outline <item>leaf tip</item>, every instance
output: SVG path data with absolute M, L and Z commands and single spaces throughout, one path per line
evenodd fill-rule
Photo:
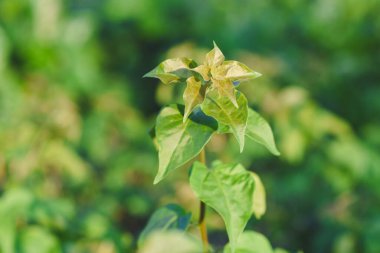
M 162 179 L 162 177 L 160 176 L 156 176 L 153 183 L 155 185 L 159 183 Z

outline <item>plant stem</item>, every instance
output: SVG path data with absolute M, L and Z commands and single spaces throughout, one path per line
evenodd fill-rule
M 206 223 L 205 222 L 206 206 L 204 202 L 200 201 L 200 208 L 199 219 L 198 223 L 201 235 L 201 237 L 203 245 L 203 249 L 204 253 L 207 253 L 208 251 L 209 245 L 208 240 Z M 206 154 L 204 149 L 203 149 L 200 154 L 199 157 L 199 161 L 204 164 L 206 165 Z

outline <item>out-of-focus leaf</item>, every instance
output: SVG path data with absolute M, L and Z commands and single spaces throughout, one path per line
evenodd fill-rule
M 138 253 L 195 253 L 199 253 L 203 252 L 201 242 L 197 239 L 188 234 L 187 234 L 182 231 L 169 230 L 171 231 L 158 232 L 158 231 L 149 236 L 146 240 L 142 246 L 138 251 Z
M 188 78 L 189 76 L 188 70 L 192 68 L 196 67 L 197 64 L 192 60 L 187 58 L 177 58 L 173 59 L 168 59 L 159 64 L 158 66 L 146 74 L 145 73 L 144 77 L 148 77 L 157 78 L 161 80 L 164 84 L 169 84 L 174 83 L 182 78 Z
M 191 77 L 186 80 L 187 85 L 185 91 L 184 89 L 183 98 L 185 106 L 185 110 L 183 120 L 184 123 L 192 111 L 195 107 L 196 106 L 202 102 L 203 98 L 201 94 L 200 93 L 201 87 L 201 83 L 200 81 L 196 81 L 194 77 Z
M 192 113 L 187 121 L 183 122 L 184 107 L 180 105 L 171 105 L 163 109 L 157 117 L 156 126 L 156 134 L 159 147 L 159 169 L 154 182 L 155 184 L 162 180 L 169 172 L 183 165 L 198 155 L 203 148 L 210 139 L 212 135 L 217 128 L 217 122 L 212 118 L 204 114 L 201 110 L 197 110 Z
M 186 230 L 191 220 L 191 213 L 187 213 L 181 206 L 174 204 L 170 204 L 156 210 L 150 218 L 147 225 L 141 233 L 138 240 L 138 246 L 143 244 L 147 237 L 158 230 L 162 231 L 175 229 L 178 230 Z
M 260 219 L 263 214 L 265 213 L 266 209 L 266 197 L 264 185 L 262 183 L 259 177 L 256 173 L 251 172 L 251 175 L 255 183 L 255 187 L 253 195 L 253 203 L 252 208 L 253 212 L 256 217 L 256 218 Z
M 34 200 L 34 199 L 30 192 L 22 189 L 13 189 L 5 193 L 0 200 L 0 215 L 1 219 L 0 226 L 0 251 L 4 253 L 12 253 L 16 252 L 15 250 L 16 234 L 16 225 L 19 218 L 25 218 L 29 211 L 30 207 Z
M 231 164 L 215 163 L 211 169 L 208 169 L 203 163 L 195 162 L 192 168 L 190 179 L 190 185 L 199 199 L 217 211 L 222 217 L 226 225 L 227 232 L 229 237 L 232 249 L 234 249 L 240 235 L 243 231 L 252 213 L 253 195 L 255 183 L 253 178 L 250 173 L 240 164 Z
M 61 252 L 59 242 L 56 237 L 55 237 L 50 233 L 44 229 L 40 227 L 36 226 L 31 226 L 21 232 L 21 236 L 20 247 L 22 253 L 57 253 Z
M 211 90 L 207 92 L 207 93 L 204 101 L 201 106 L 203 111 L 208 115 L 216 119 L 220 123 L 229 126 L 232 132 L 236 138 L 239 144 L 240 148 L 240 152 L 242 152 L 244 147 L 245 135 L 248 116 L 248 111 L 247 98 L 241 93 L 235 90 L 235 94 L 239 108 L 236 108 L 228 97 L 220 96 L 216 90 Z
M 240 237 L 238 240 L 235 251 L 232 250 L 232 246 L 230 243 L 226 245 L 224 249 L 224 253 L 234 253 L 232 252 L 239 253 L 273 253 L 272 247 L 270 243 L 267 239 L 266 237 L 259 233 L 252 231 L 245 231 Z
M 246 136 L 255 141 L 265 146 L 272 154 L 276 155 L 280 155 L 280 154 L 275 144 L 275 143 L 272 130 L 270 126 L 264 118 L 259 114 L 252 109 L 248 107 L 248 116 L 246 132 Z

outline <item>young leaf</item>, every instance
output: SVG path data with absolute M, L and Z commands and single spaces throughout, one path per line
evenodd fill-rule
M 237 103 L 235 94 L 235 90 L 234 86 L 232 82 L 227 80 L 217 80 L 213 79 L 213 88 L 214 86 L 217 90 L 219 94 L 219 96 L 224 96 L 228 98 L 237 109 L 239 106 Z
M 191 77 L 187 79 L 187 86 L 185 90 L 184 91 L 183 98 L 185 105 L 185 110 L 183 120 L 184 123 L 192 111 L 195 107 L 196 106 L 202 102 L 203 98 L 201 94 L 200 93 L 201 85 L 201 81 L 197 82 L 194 77 Z
M 206 54 L 206 57 L 205 62 L 207 66 L 212 67 L 216 67 L 222 64 L 225 58 L 223 54 L 214 41 L 214 47 L 210 52 Z
M 217 211 L 222 217 L 226 225 L 227 232 L 229 237 L 232 249 L 233 249 L 240 235 L 243 231 L 250 217 L 252 212 L 254 185 L 254 180 L 248 171 L 247 172 L 241 164 L 221 164 L 223 163 L 214 164 L 210 171 L 203 163 L 195 162 L 192 168 L 190 179 L 190 185 L 199 199 Z
M 248 110 L 247 99 L 241 92 L 235 91 L 236 100 L 239 107 L 240 108 L 236 108 L 228 97 L 220 96 L 216 90 L 211 90 L 206 93 L 206 97 L 201 106 L 204 113 L 214 118 L 221 124 L 228 125 L 236 138 L 239 144 L 240 148 L 240 152 L 242 152 L 244 147 L 245 135 L 246 128 L 248 116 Z
M 247 137 L 248 137 L 257 142 L 260 144 L 264 145 L 272 154 L 276 155 L 280 155 L 280 153 L 276 147 L 273 135 L 273 133 L 270 126 L 264 118 L 259 114 L 252 109 L 250 107 L 248 110 L 248 118 L 246 132 Z
M 240 62 L 236 61 L 225 61 L 221 67 L 220 68 L 224 70 L 222 72 L 226 73 L 225 74 L 225 78 L 231 81 L 237 81 L 239 82 L 256 78 L 261 76 L 261 74 L 252 70 L 244 64 Z
M 191 217 L 191 213 L 187 213 L 183 208 L 178 205 L 173 204 L 169 204 L 156 210 L 150 218 L 147 225 L 141 233 L 138 240 L 138 245 L 141 246 L 148 236 L 154 232 L 158 230 L 163 231 L 171 229 L 186 230 L 190 223 Z
M 255 187 L 253 195 L 253 200 L 252 211 L 258 220 L 264 214 L 266 210 L 266 199 L 265 188 L 257 174 L 251 172 L 251 176 L 253 179 L 255 183 Z
M 245 231 L 240 237 L 238 240 L 236 247 L 235 253 L 273 253 L 273 250 L 271 245 L 267 238 L 261 234 L 253 231 Z M 232 246 L 231 244 L 227 244 L 224 249 L 223 253 L 233 253 Z
M 183 122 L 184 107 L 180 105 L 173 105 L 164 108 L 157 117 L 156 126 L 156 136 L 159 147 L 159 169 L 154 181 L 155 184 L 162 180 L 169 172 L 183 165 L 198 155 L 203 148 L 210 139 L 212 135 L 217 128 L 217 122 L 212 118 L 207 116 L 200 110 L 196 110 L 191 114 L 186 122 Z
M 159 64 L 158 66 L 151 71 L 144 75 L 144 77 L 148 77 L 157 78 L 161 80 L 164 84 L 170 84 L 175 83 L 181 79 L 186 78 L 189 76 L 188 71 L 190 69 L 197 66 L 197 65 L 193 60 L 186 58 L 177 58 L 173 59 L 168 59 Z

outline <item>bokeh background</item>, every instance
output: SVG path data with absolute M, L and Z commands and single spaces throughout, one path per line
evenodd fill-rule
M 180 203 L 197 217 L 197 203 L 187 183 L 187 169 L 181 169 L 156 186 L 151 185 L 158 166 L 156 152 L 148 133 L 161 106 L 180 100 L 180 86 L 173 89 L 162 85 L 156 80 L 142 79 L 142 75 L 168 57 L 188 56 L 202 62 L 202 55 L 210 49 L 214 40 L 229 59 L 240 60 L 264 76 L 241 85 L 250 102 L 272 125 L 281 156 L 274 157 L 261 147 L 249 141 L 244 153 L 239 154 L 235 139 L 216 136 L 207 148 L 209 160 L 218 157 L 224 161 L 238 161 L 261 176 L 267 191 L 268 211 L 261 220 L 250 219 L 248 227 L 266 235 L 274 246 L 286 248 L 291 252 L 302 250 L 306 253 L 380 253 L 380 0 L 332 0 L 225 0 L 182 0 L 0 0 L 0 253 L 112 252 L 135 252 L 137 238 L 155 208 L 171 202 Z M 227 240 L 221 219 L 210 210 L 207 216 L 211 242 L 221 247 Z

